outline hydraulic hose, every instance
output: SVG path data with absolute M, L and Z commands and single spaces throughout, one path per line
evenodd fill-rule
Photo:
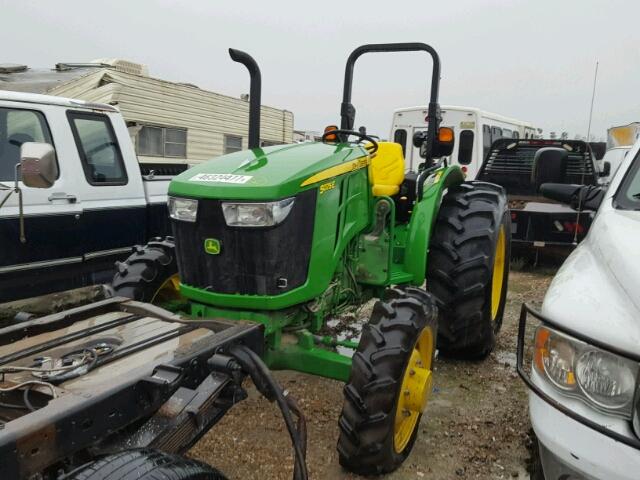
M 308 473 L 306 463 L 306 425 L 304 417 L 295 400 L 289 395 L 285 396 L 281 388 L 273 378 L 268 368 L 257 354 L 249 348 L 243 345 L 234 345 L 229 349 L 229 353 L 234 356 L 245 372 L 249 374 L 257 388 L 268 400 L 277 402 L 290 435 L 295 455 L 294 480 L 308 480 Z M 297 428 L 294 423 L 292 411 L 297 415 L 298 421 Z

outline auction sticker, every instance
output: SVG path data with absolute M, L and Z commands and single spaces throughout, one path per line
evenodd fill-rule
M 219 183 L 243 184 L 249 181 L 253 176 L 230 174 L 216 174 L 200 173 L 190 178 L 190 181 L 208 182 Z

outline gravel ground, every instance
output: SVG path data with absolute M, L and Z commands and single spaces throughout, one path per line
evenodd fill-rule
M 517 323 L 520 307 L 523 301 L 538 307 L 552 277 L 550 273 L 511 272 L 506 313 L 495 351 L 483 362 L 464 362 L 440 359 L 436 362 L 434 391 L 421 424 L 421 432 L 410 456 L 399 470 L 385 477 L 391 479 L 473 479 L 528 478 L 526 467 L 529 458 L 528 447 L 531 441 L 525 389 L 515 370 L 515 356 Z M 259 395 L 251 384 L 247 384 L 249 398 L 232 409 L 190 452 L 191 456 L 205 461 L 219 468 L 231 479 L 257 478 L 288 479 L 292 477 L 293 462 L 288 436 L 278 409 Z M 275 372 L 276 379 L 297 398 L 306 416 L 308 425 L 308 467 L 312 479 L 353 479 L 357 477 L 340 468 L 335 447 L 338 435 L 337 421 L 342 405 L 342 383 L 292 372 Z
M 528 478 L 526 467 L 529 458 L 530 430 L 526 401 L 526 391 L 515 371 L 515 355 L 517 324 L 520 306 L 523 301 L 538 306 L 552 277 L 552 271 L 532 273 L 511 272 L 506 313 L 495 351 L 483 362 L 464 362 L 442 359 L 436 361 L 434 391 L 420 426 L 421 430 L 412 453 L 400 469 L 384 478 L 395 479 L 473 479 Z M 292 477 L 293 462 L 288 435 L 278 408 L 261 397 L 251 383 L 247 382 L 249 398 L 236 406 L 190 451 L 190 455 L 220 468 L 231 480 L 248 478 L 287 479 Z M 297 398 L 307 418 L 308 430 L 308 464 L 311 479 L 349 479 L 360 478 L 344 471 L 339 465 L 335 446 L 338 435 L 337 422 L 343 402 L 341 382 L 290 372 L 275 372 L 276 379 Z M 0 325 L 10 321 L 15 313 L 22 310 L 41 315 L 102 298 L 104 293 L 98 286 L 0 305 Z M 360 313 L 366 318 L 368 308 Z

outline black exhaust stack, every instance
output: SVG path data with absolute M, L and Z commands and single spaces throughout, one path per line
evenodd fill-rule
M 260 117 L 261 95 L 261 73 L 258 65 L 254 59 L 248 54 L 242 51 L 230 48 L 229 55 L 233 61 L 243 64 L 248 70 L 250 74 L 249 119 L 248 145 L 249 149 L 260 148 Z

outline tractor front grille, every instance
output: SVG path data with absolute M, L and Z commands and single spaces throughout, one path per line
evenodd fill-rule
M 217 293 L 259 295 L 278 295 L 300 286 L 306 282 L 311 252 L 317 189 L 311 189 L 296 196 L 294 205 L 286 219 L 277 226 L 264 228 L 227 226 L 222 211 L 222 200 L 204 199 L 199 200 L 197 219 L 195 223 L 172 221 L 176 244 L 178 264 L 182 284 Z M 218 240 L 221 246 L 219 255 L 206 254 L 204 247 L 205 240 L 211 238 Z

